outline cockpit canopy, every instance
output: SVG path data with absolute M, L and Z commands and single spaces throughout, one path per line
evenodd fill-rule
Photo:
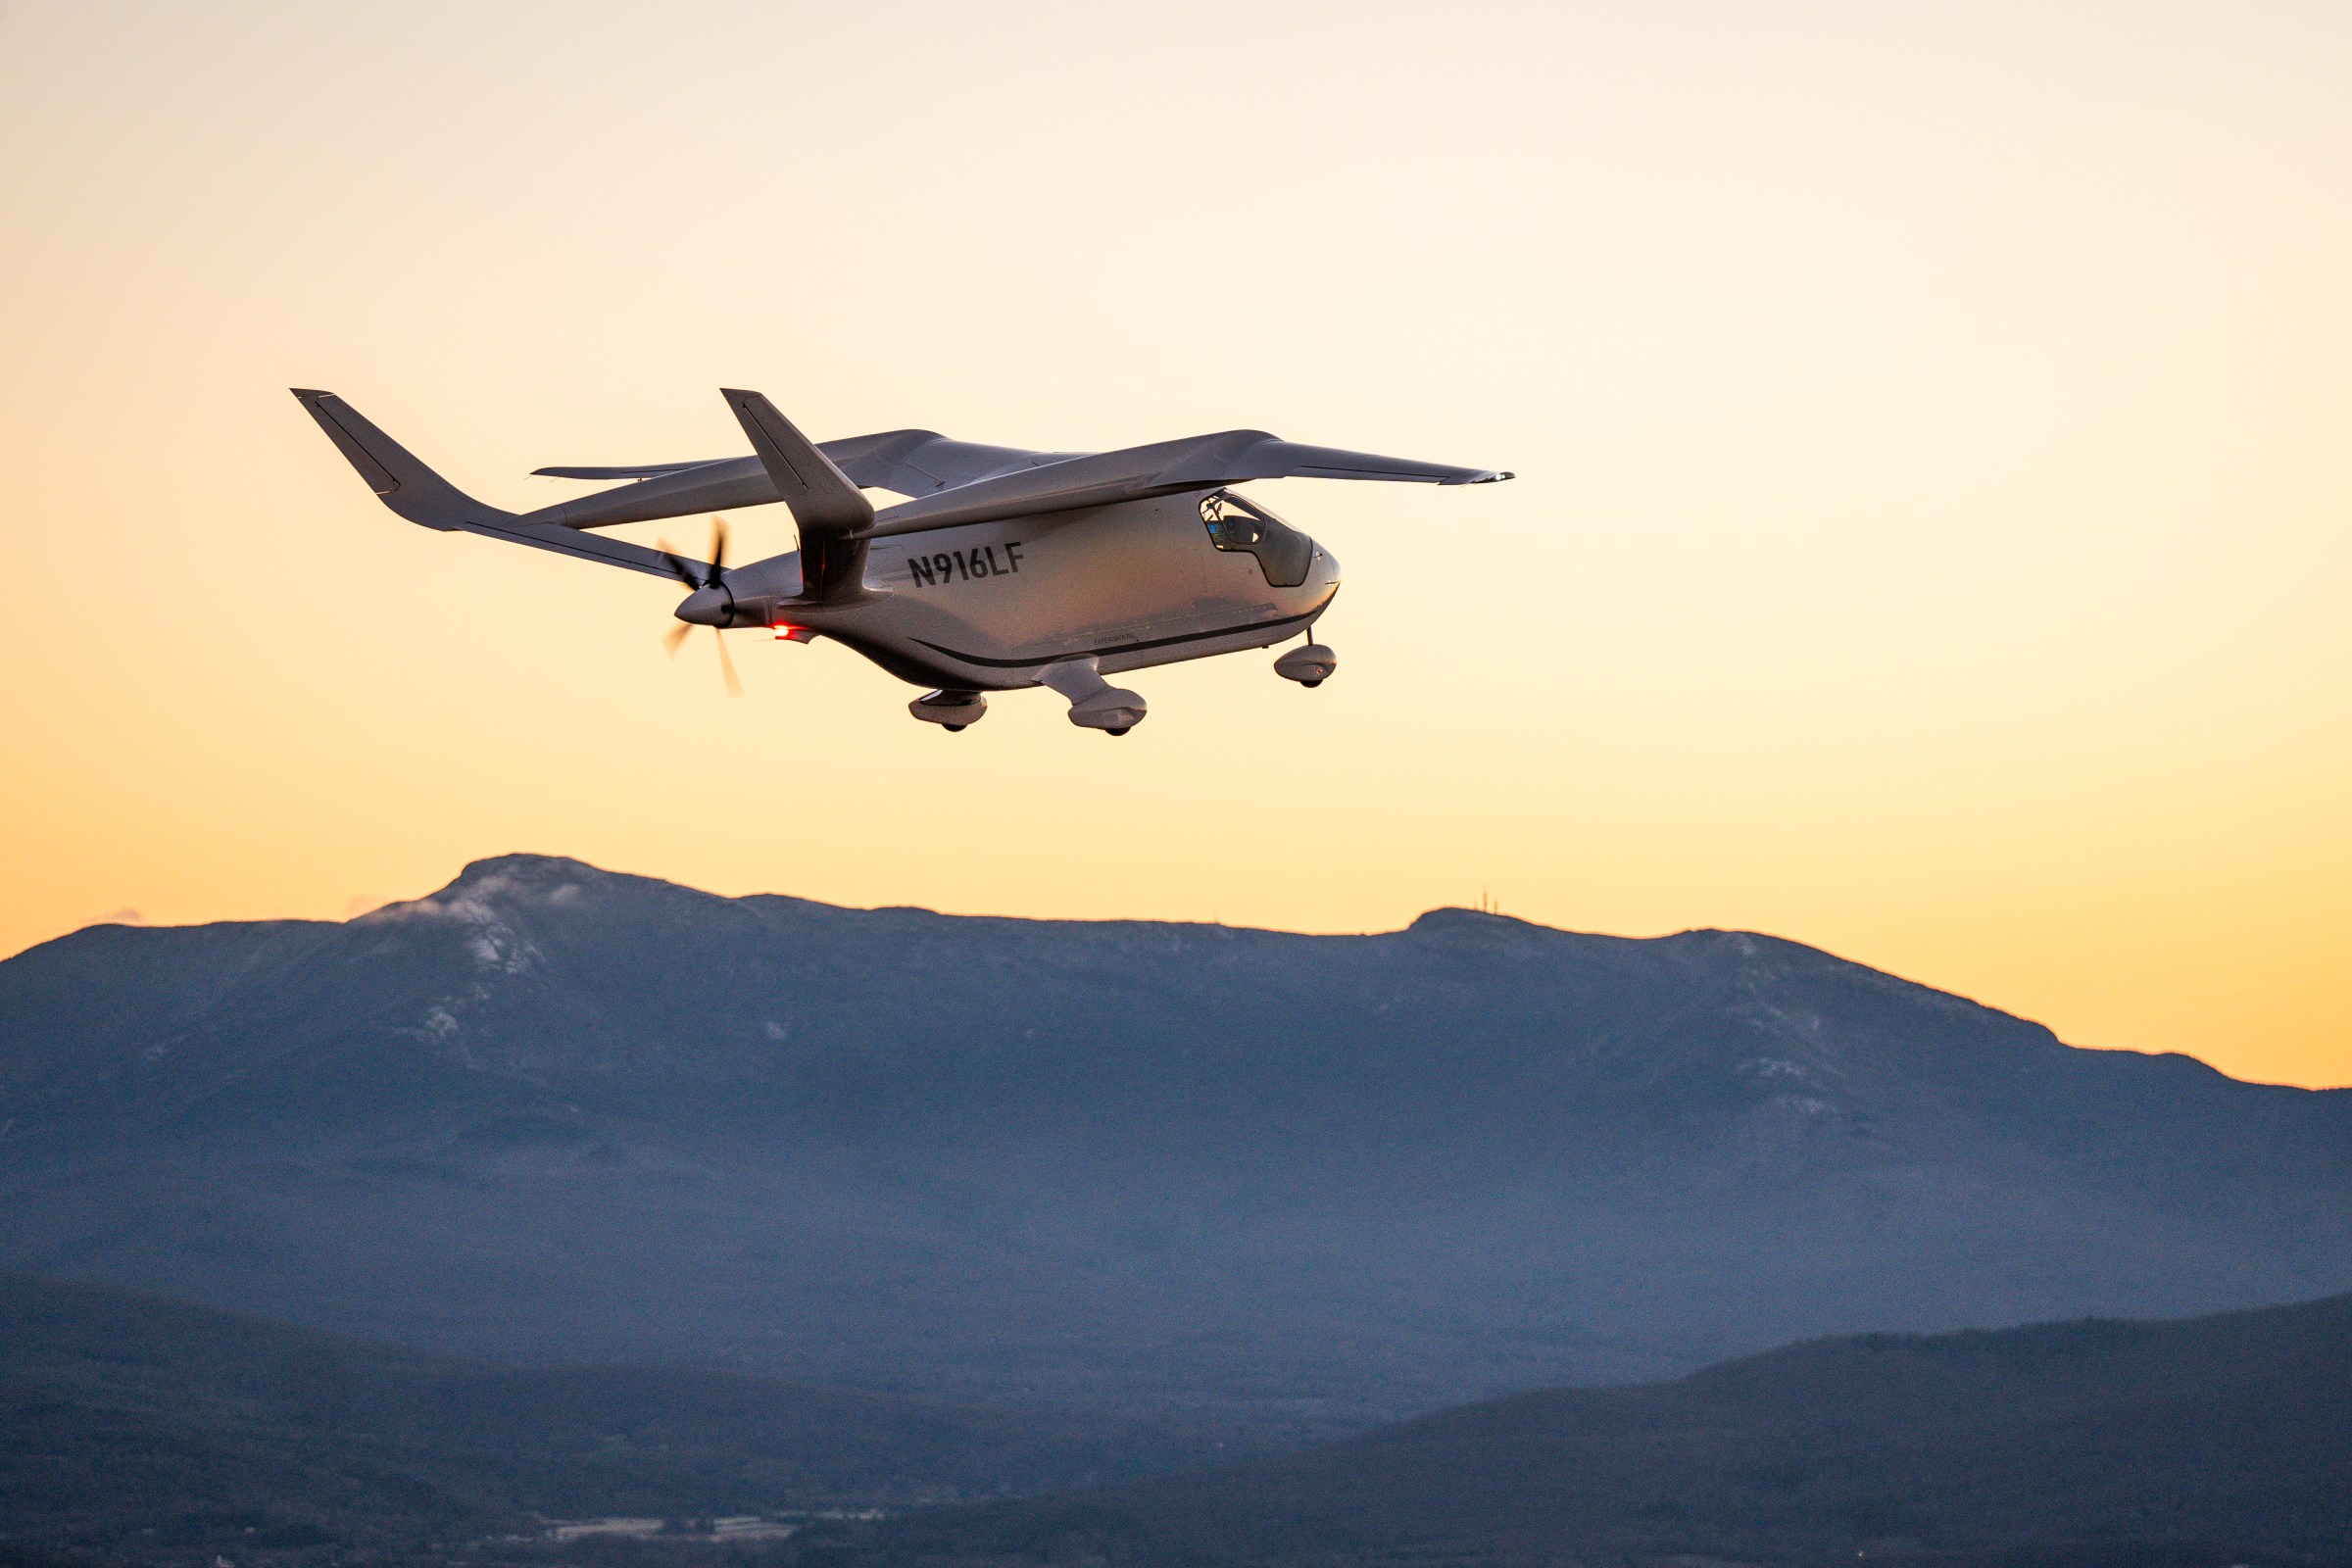
M 1292 587 L 1304 582 L 1315 549 L 1311 538 L 1288 525 L 1263 508 L 1229 491 L 1219 490 L 1204 497 L 1200 505 L 1200 514 L 1216 550 L 1254 555 L 1269 586 Z

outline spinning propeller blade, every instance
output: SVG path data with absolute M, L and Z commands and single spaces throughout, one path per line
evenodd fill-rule
M 724 518 L 714 514 L 710 563 L 704 564 L 694 563 L 682 557 L 664 540 L 660 544 L 658 553 L 662 562 L 683 585 L 696 590 L 722 584 L 729 534 Z M 699 564 L 707 564 L 707 574 L 698 577 L 693 568 Z
M 714 514 L 710 563 L 694 563 L 680 556 L 663 540 L 659 549 L 659 558 L 680 583 L 693 592 L 715 586 L 723 588 L 729 530 L 723 517 Z M 745 693 L 720 630 L 713 626 L 723 681 L 731 698 Z M 694 628 L 694 624 L 682 621 L 662 636 L 665 652 L 673 659 Z M 701 576 L 696 575 L 696 565 L 707 567 Z

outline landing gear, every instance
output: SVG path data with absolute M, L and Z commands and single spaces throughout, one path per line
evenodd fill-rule
M 919 720 L 939 725 L 949 733 L 959 733 L 985 715 L 987 705 L 985 695 L 975 691 L 948 689 L 930 692 L 908 704 L 909 712 Z
M 1277 674 L 1309 689 L 1319 686 L 1337 670 L 1337 655 L 1330 647 L 1311 641 L 1285 654 L 1275 662 L 1274 669 Z
M 1052 664 L 1040 673 L 1039 682 L 1065 697 L 1070 703 L 1068 717 L 1073 724 L 1100 729 L 1113 736 L 1124 735 L 1147 716 L 1148 705 L 1138 693 L 1108 685 L 1102 677 L 1096 660 L 1091 656 Z

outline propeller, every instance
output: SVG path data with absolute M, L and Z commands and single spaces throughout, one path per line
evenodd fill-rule
M 725 593 L 724 573 L 729 531 L 723 517 L 714 514 L 710 558 L 704 574 L 698 577 L 694 568 L 699 564 L 678 555 L 664 540 L 658 550 L 662 560 L 671 572 L 691 592 L 714 587 Z M 724 641 L 723 633 L 713 626 L 722 676 L 729 696 L 742 697 L 744 690 Z M 680 620 L 662 639 L 666 654 L 674 659 L 696 624 Z
M 659 555 L 673 576 L 692 591 L 715 586 L 724 588 L 724 569 L 729 530 L 722 515 L 712 514 L 713 527 L 710 561 L 706 576 L 697 577 L 693 568 L 699 564 L 680 557 L 665 539 L 659 547 Z

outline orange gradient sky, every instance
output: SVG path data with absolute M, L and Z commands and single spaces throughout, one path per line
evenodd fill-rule
M 535 849 L 720 890 L 1047 916 L 1144 916 L 1358 931 L 1492 891 L 1508 913 L 1640 935 L 1712 924 L 1781 933 L 2044 1021 L 2077 1045 L 2190 1052 L 2241 1077 L 2352 1083 L 2352 8 L 2331 4 L 951 5 L 10 3 L 0 19 L 0 474 L 5 952 L 127 908 L 155 922 L 341 913 L 438 886 L 470 857 Z M 839 647 L 734 641 L 750 695 L 726 699 L 707 637 L 663 660 L 673 591 L 653 579 L 402 524 L 378 507 L 283 389 L 331 387 L 484 500 L 523 507 L 570 493 L 532 466 L 726 456 L 743 448 L 717 386 L 760 387 L 819 438 L 916 424 L 976 440 L 1087 450 L 1229 427 L 1520 472 L 1516 484 L 1465 491 L 1286 482 L 1256 492 L 1339 553 L 1348 583 L 1323 629 L 1344 670 L 1307 694 L 1249 655 L 1137 674 L 1152 720 L 1118 743 L 1068 726 L 1051 695 L 1012 696 L 952 739 L 907 718 L 907 690 Z M 736 515 L 746 547 L 790 547 L 774 508 Z

